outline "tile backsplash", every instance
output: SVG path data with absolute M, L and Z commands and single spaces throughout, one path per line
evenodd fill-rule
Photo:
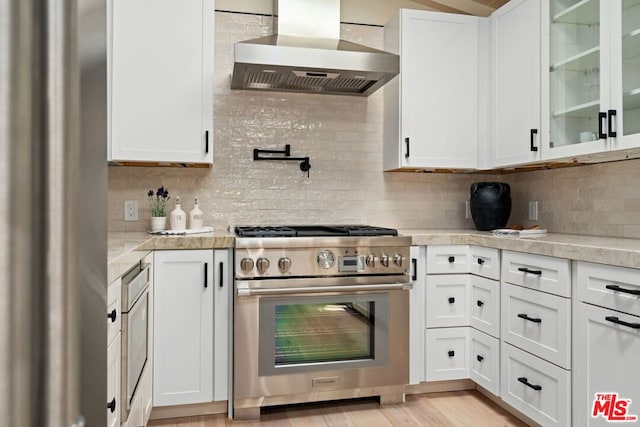
M 640 160 L 504 175 L 470 174 L 382 173 L 382 89 L 367 98 L 342 96 L 230 90 L 230 77 L 233 64 L 233 43 L 273 33 L 270 17 L 216 11 L 214 131 L 214 163 L 211 169 L 191 169 L 148 167 L 109 167 L 109 231 L 146 231 L 149 226 L 150 211 L 146 198 L 147 191 L 165 184 L 172 198 L 171 209 L 176 196 L 180 196 L 183 210 L 187 212 L 193 207 L 193 198 L 198 195 L 206 224 L 221 230 L 233 224 L 332 223 L 365 223 L 400 228 L 473 228 L 472 220 L 463 219 L 471 182 L 498 180 L 511 184 L 514 205 L 510 222 L 532 224 L 526 220 L 528 200 L 539 200 L 539 223 L 551 231 L 640 238 L 640 190 L 637 170 Z M 383 48 L 383 28 L 372 26 L 341 24 L 342 38 L 376 48 Z M 253 161 L 253 149 L 282 149 L 290 143 L 292 157 L 310 156 L 310 176 L 299 170 L 299 162 L 275 162 Z M 139 221 L 123 222 L 123 205 L 125 200 L 139 200 Z

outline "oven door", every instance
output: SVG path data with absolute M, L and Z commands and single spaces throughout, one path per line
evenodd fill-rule
M 402 283 L 352 284 L 353 279 L 340 278 L 330 279 L 323 278 L 321 282 L 332 281 L 331 285 L 318 285 L 317 279 L 288 279 L 280 282 L 272 280 L 236 282 L 237 289 L 235 319 L 234 394 L 236 399 L 291 395 L 291 399 L 282 399 L 281 404 L 300 400 L 296 394 L 406 384 L 408 379 L 408 291 L 410 284 Z

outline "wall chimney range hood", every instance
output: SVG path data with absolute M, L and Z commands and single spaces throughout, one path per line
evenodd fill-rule
M 231 89 L 242 89 L 331 94 L 338 95 L 369 96 L 399 73 L 399 56 L 339 39 L 340 31 L 340 0 L 274 0 L 274 25 L 277 34 L 235 43 L 235 59 L 231 85 Z

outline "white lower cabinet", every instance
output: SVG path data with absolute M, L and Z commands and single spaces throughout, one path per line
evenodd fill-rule
M 441 328 L 427 329 L 425 333 L 426 377 L 426 381 L 438 381 L 469 378 L 470 350 L 470 344 L 469 327 L 456 327 L 454 328 Z
M 470 378 L 478 384 L 495 395 L 499 395 L 500 361 L 500 341 L 496 338 L 473 328 L 470 328 L 470 357 Z
M 426 247 L 422 246 L 414 246 L 410 248 L 411 266 L 411 276 L 413 288 L 409 292 L 410 305 L 409 346 L 409 385 L 418 384 L 425 380 L 425 295 L 426 289 L 425 257 Z
M 511 345 L 503 342 L 501 346 L 501 397 L 507 403 L 543 426 L 556 426 L 565 427 L 571 425 L 570 415 L 571 393 L 571 377 L 570 372 Z
M 121 336 L 118 332 L 116 336 L 107 348 L 107 421 L 106 425 L 109 427 L 120 427 L 120 378 L 121 356 Z
M 229 259 L 227 250 L 214 251 L 221 259 L 217 264 L 213 250 L 172 250 L 155 252 L 154 341 L 153 406 L 160 406 L 202 403 L 227 399 L 228 380 L 229 300 Z
M 466 274 L 430 275 L 426 279 L 426 328 L 468 326 L 469 324 L 469 305 L 470 275 Z
M 638 356 L 640 352 L 640 317 L 635 315 L 638 309 L 638 296 L 631 293 L 639 289 L 638 284 L 639 270 L 581 262 L 576 265 L 577 277 L 576 285 L 578 298 L 574 303 L 574 318 L 573 355 L 574 377 L 573 416 L 575 426 L 605 426 L 614 423 L 625 425 L 635 425 L 640 423 L 640 369 L 638 369 Z M 603 306 L 591 305 L 595 302 Z

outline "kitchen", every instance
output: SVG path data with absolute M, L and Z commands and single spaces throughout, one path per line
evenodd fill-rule
M 471 183 L 478 181 L 506 181 L 512 186 L 513 206 L 511 222 L 532 225 L 538 222 L 554 233 L 580 234 L 637 239 L 640 235 L 638 208 L 636 160 L 565 168 L 553 168 L 515 173 L 382 173 L 383 91 L 378 91 L 368 98 L 232 91 L 229 87 L 234 42 L 271 34 L 270 18 L 258 15 L 221 12 L 215 14 L 216 46 L 214 92 L 214 158 L 212 168 L 162 168 L 110 167 L 108 171 L 108 210 L 109 232 L 146 232 L 150 216 L 145 196 L 148 190 L 163 185 L 169 188 L 173 200 L 179 195 L 185 211 L 190 210 L 197 195 L 206 217 L 205 223 L 224 233 L 229 225 L 243 224 L 322 223 L 365 223 L 405 229 L 473 229 L 472 219 L 465 219 L 465 204 Z M 253 162 L 253 149 L 278 149 L 290 143 L 294 156 L 309 156 L 312 167 L 308 177 L 292 162 Z M 383 49 L 383 31 L 382 27 L 342 24 L 343 38 Z M 122 207 L 127 200 L 138 200 L 139 221 L 124 222 Z M 537 221 L 528 221 L 528 202 L 538 200 L 539 216 Z M 217 2 L 217 10 L 226 10 Z

